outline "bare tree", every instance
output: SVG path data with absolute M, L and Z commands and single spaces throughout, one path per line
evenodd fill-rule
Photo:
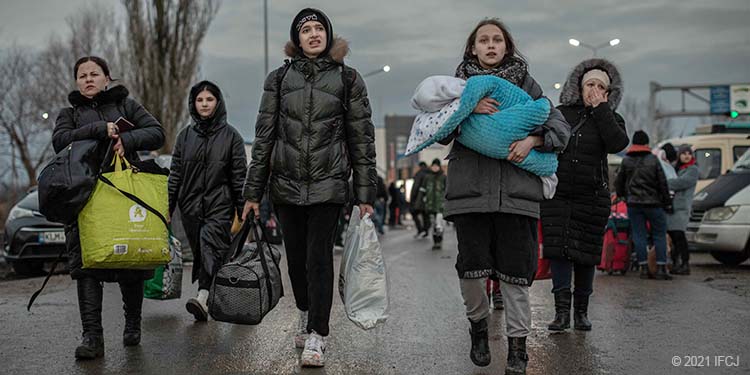
M 130 71 L 124 65 L 127 60 L 124 56 L 126 52 L 122 35 L 123 26 L 116 17 L 114 11 L 100 4 L 95 4 L 81 8 L 66 19 L 69 34 L 65 36 L 52 35 L 46 47 L 39 55 L 37 59 L 42 66 L 40 73 L 39 82 L 45 82 L 45 90 L 39 94 L 44 94 L 47 98 L 39 98 L 63 107 L 67 101 L 67 95 L 75 88 L 74 81 L 73 64 L 82 56 L 95 55 L 101 57 L 108 61 L 112 73 L 115 77 L 127 82 L 126 73 Z
M 177 133 L 186 120 L 187 115 L 185 102 L 190 85 L 195 79 L 199 61 L 199 47 L 219 7 L 219 0 L 194 1 L 186 0 L 122 0 L 127 14 L 127 30 L 126 37 L 129 50 L 127 55 L 129 59 L 134 94 L 140 99 L 142 104 L 163 124 L 166 138 L 162 152 L 171 152 Z
M 0 111 L 0 158 L 10 161 L 8 171 L 2 171 L 0 178 L 10 179 L 10 187 L 36 186 L 38 172 L 46 161 L 52 156 L 51 134 L 58 109 L 67 106 L 67 96 L 74 86 L 73 63 L 81 56 L 95 54 L 100 55 L 119 64 L 121 53 L 119 40 L 121 36 L 114 12 L 100 5 L 82 8 L 67 19 L 69 35 L 64 38 L 58 35 L 51 36 L 45 48 L 38 54 L 16 45 L 0 57 Z
M 625 97 L 620 107 L 620 112 L 625 120 L 628 134 L 632 135 L 637 130 L 643 130 L 648 134 L 652 144 L 655 144 L 663 140 L 670 138 L 675 135 L 674 128 L 670 118 L 661 119 L 652 124 L 648 115 L 648 104 L 644 101 L 640 101 L 632 97 Z
M 49 156 L 49 148 L 51 129 L 50 122 L 42 118 L 44 111 L 36 100 L 34 90 L 38 89 L 29 78 L 34 77 L 38 70 L 33 56 L 21 47 L 15 46 L 5 53 L 0 63 L 0 85 L 3 89 L 0 95 L 0 138 L 3 144 L 8 145 L 10 150 L 10 164 L 12 184 L 17 185 L 24 182 L 31 186 L 35 185 L 37 171 Z

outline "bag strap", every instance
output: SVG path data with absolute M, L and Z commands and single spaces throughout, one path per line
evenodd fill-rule
M 269 295 L 268 302 L 268 311 L 270 311 L 272 307 L 273 292 L 272 285 L 269 272 L 268 261 L 265 255 L 266 255 L 261 246 L 262 241 L 261 238 L 261 230 L 259 228 L 261 224 L 254 219 L 252 220 L 247 220 L 252 228 L 256 239 L 257 244 L 256 248 L 260 256 L 261 264 L 262 267 L 266 276 L 266 287 L 268 291 Z M 273 257 L 270 246 L 266 237 L 266 245 L 269 250 L 269 254 Z
M 100 174 L 99 180 L 110 186 L 114 188 L 126 197 L 145 208 L 149 211 L 156 215 L 164 224 L 169 231 L 170 227 L 165 217 L 158 211 L 149 205 L 139 198 L 132 194 L 128 192 L 122 190 L 118 188 L 107 178 Z
M 575 134 L 580 128 L 584 125 L 587 118 L 583 116 L 582 115 L 578 122 L 571 130 L 571 135 Z
M 262 268 L 266 276 L 266 287 L 269 293 L 270 293 L 268 301 L 268 310 L 271 311 L 271 302 L 273 298 L 273 293 L 272 284 L 270 278 L 269 267 L 265 252 L 262 248 L 261 243 L 265 242 L 270 254 L 273 258 L 272 251 L 272 247 L 268 241 L 267 236 L 263 236 L 262 224 L 257 219 L 253 219 L 249 220 L 245 220 L 240 230 L 234 239 L 232 243 L 235 247 L 229 260 L 232 261 L 241 253 L 247 238 L 251 230 L 252 230 L 257 242 L 256 250 L 259 254 Z M 274 264 L 279 272 L 280 275 L 279 267 L 274 260 Z M 283 285 L 282 289 L 280 297 L 283 296 Z M 253 215 L 254 218 L 254 213 L 252 211 L 248 216 Z
M 62 259 L 63 254 L 65 253 L 67 249 L 66 247 L 62 247 L 49 272 L 45 278 L 41 287 L 37 291 L 33 293 L 27 305 L 27 311 L 29 311 L 34 302 L 44 289 L 55 270 L 58 264 Z

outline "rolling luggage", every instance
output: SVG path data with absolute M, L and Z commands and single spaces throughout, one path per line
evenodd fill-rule
M 630 240 L 630 222 L 627 213 L 627 206 L 624 200 L 614 198 L 611 208 L 611 213 L 607 225 L 603 241 L 601 261 L 597 268 L 610 274 L 616 272 L 625 275 L 630 266 L 631 241 Z

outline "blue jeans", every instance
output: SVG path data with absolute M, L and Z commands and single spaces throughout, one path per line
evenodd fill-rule
M 639 207 L 628 207 L 628 213 L 631 224 L 634 245 L 639 264 L 647 264 L 647 255 L 648 233 L 646 222 L 648 221 L 651 226 L 651 232 L 656 252 L 657 262 L 658 265 L 666 265 L 667 261 L 666 234 L 667 230 L 666 223 L 666 215 L 663 209 L 658 207 Z
M 550 259 L 550 263 L 552 274 L 553 287 L 552 292 L 555 293 L 565 290 L 571 290 L 571 279 L 574 275 L 574 279 L 575 288 L 574 293 L 576 296 L 587 297 L 591 295 L 593 291 L 593 282 L 595 274 L 595 266 L 579 264 L 563 259 Z

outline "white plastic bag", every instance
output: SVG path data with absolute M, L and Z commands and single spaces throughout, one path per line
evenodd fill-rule
M 341 260 L 339 278 L 339 292 L 346 311 L 347 317 L 359 327 L 366 330 L 385 322 L 388 316 L 389 303 L 385 264 L 374 224 L 369 214 L 360 220 L 360 211 L 358 206 L 354 206 L 345 239 L 344 252 Z

